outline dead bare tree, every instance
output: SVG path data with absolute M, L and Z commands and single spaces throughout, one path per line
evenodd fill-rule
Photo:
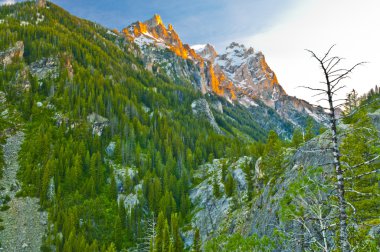
M 365 63 L 361 62 L 356 64 L 350 68 L 340 68 L 340 64 L 343 58 L 329 55 L 334 47 L 334 45 L 329 48 L 329 50 L 321 57 L 317 56 L 312 50 L 306 50 L 311 54 L 313 58 L 317 60 L 323 72 L 324 80 L 320 83 L 326 86 L 321 88 L 303 87 L 317 92 L 316 96 L 323 96 L 325 97 L 319 100 L 328 102 L 328 106 L 330 122 L 331 138 L 332 143 L 333 165 L 335 170 L 336 182 L 336 195 L 338 199 L 339 207 L 339 218 L 340 232 L 339 236 L 340 248 L 343 252 L 347 252 L 351 251 L 348 239 L 347 220 L 347 202 L 345 196 L 344 176 L 340 158 L 341 156 L 338 139 L 337 124 L 337 108 L 342 105 L 335 104 L 340 100 L 335 98 L 338 92 L 345 87 L 342 83 L 343 80 L 347 79 L 354 69 Z
M 138 245 L 136 249 L 136 251 L 145 251 L 147 252 L 152 251 L 156 251 L 156 247 L 155 249 L 157 234 L 156 229 L 157 223 L 154 214 L 154 212 L 151 217 L 152 218 L 147 219 L 146 222 L 146 231 L 145 236 L 140 239 L 141 241 Z
M 288 207 L 283 207 L 280 212 L 281 217 L 291 220 L 295 228 L 293 228 L 291 232 L 284 232 L 290 242 L 291 249 L 298 251 L 305 251 L 316 250 L 326 252 L 332 251 L 333 246 L 331 236 L 332 238 L 332 230 L 335 225 L 336 213 L 335 208 L 328 204 L 329 198 L 327 192 L 331 191 L 330 185 L 323 182 L 322 173 L 317 173 L 306 168 L 306 174 L 297 178 L 298 179 L 289 185 L 286 196 L 283 199 L 282 205 L 283 204 Z M 286 202 L 291 198 L 291 203 Z

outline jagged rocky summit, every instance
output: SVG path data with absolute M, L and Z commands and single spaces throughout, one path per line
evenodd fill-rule
M 247 48 L 243 45 L 233 42 L 221 53 L 217 53 L 214 47 L 210 44 L 191 46 L 183 43 L 171 24 L 166 26 L 160 16 L 156 14 L 153 18 L 143 22 L 135 22 L 122 30 L 122 34 L 130 41 L 138 45 L 142 52 L 141 57 L 147 69 L 153 72 L 163 72 L 179 83 L 189 82 L 204 94 L 211 93 L 225 98 L 232 104 L 239 104 L 251 110 L 264 105 L 276 111 L 280 116 L 295 126 L 301 126 L 306 117 L 310 116 L 320 123 L 326 121 L 326 114 L 321 107 L 314 106 L 303 100 L 288 95 L 280 84 L 274 72 L 268 65 L 262 52 L 256 51 L 251 47 Z

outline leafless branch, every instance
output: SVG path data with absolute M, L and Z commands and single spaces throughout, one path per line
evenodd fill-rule
M 325 95 L 326 94 L 325 90 L 324 92 L 318 93 L 312 96 L 313 97 L 320 96 L 321 95 Z
M 329 82 L 333 83 L 337 81 L 342 78 L 346 78 L 344 77 L 346 76 L 352 72 L 355 68 L 362 65 L 366 63 L 367 62 L 359 62 L 349 69 L 348 68 L 345 72 Z
M 338 65 L 341 61 L 342 60 L 344 59 L 339 57 L 333 57 L 337 60 L 336 61 L 330 68 L 331 63 L 335 60 L 331 60 L 327 66 L 326 69 L 327 67 L 327 71 L 329 74 L 333 74 L 333 73 L 338 70 L 331 71 L 333 70 L 331 69 L 335 69 L 333 68 Z
M 370 160 L 368 160 L 359 164 L 352 166 L 348 165 L 350 164 L 345 163 L 346 166 L 348 166 L 348 168 L 343 170 L 343 172 L 346 172 L 347 170 L 351 170 L 362 166 L 371 164 L 372 163 L 378 159 L 380 158 L 380 155 L 377 156 Z
M 305 86 L 299 86 L 299 88 L 303 88 L 308 89 L 314 91 L 316 91 L 327 92 L 327 91 L 323 89 L 313 88 Z
M 350 192 L 355 193 L 361 196 L 375 196 L 379 197 L 380 195 L 380 194 L 372 193 L 365 193 L 357 191 L 353 189 L 346 189 L 346 192 Z
M 331 91 L 332 93 L 333 94 L 334 94 L 338 91 L 344 88 L 346 88 L 346 86 L 345 85 L 338 87 L 338 88 Z M 346 99 L 345 98 L 345 100 L 346 100 Z
M 337 44 L 335 44 L 331 46 L 325 54 L 325 56 L 319 61 L 324 62 L 326 58 L 327 58 L 331 51 L 336 45 Z M 314 52 L 313 54 L 315 55 Z
M 376 169 L 376 170 L 371 171 L 357 175 L 353 177 L 350 177 L 344 179 L 346 180 L 352 180 L 361 178 L 365 176 L 373 174 L 378 173 L 380 172 L 380 169 Z

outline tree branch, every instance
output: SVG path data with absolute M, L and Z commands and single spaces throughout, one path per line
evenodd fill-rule
M 329 82 L 333 83 L 342 78 L 346 76 L 352 72 L 355 68 L 366 63 L 367 62 L 361 62 L 354 65 L 354 66 L 349 69 L 344 72 L 346 73 L 344 73 L 332 80 Z
M 353 177 L 350 177 L 344 179 L 346 180 L 352 180 L 356 179 L 369 175 L 374 174 L 380 172 L 380 169 L 378 169 L 368 172 L 357 175 Z
M 347 171 L 347 170 L 351 170 L 365 165 L 368 165 L 380 158 L 380 155 L 376 156 L 376 157 L 372 159 L 361 163 L 354 166 L 350 166 L 349 164 L 345 163 L 349 168 L 345 169 L 342 171 L 343 173 Z
M 379 197 L 380 195 L 380 194 L 372 193 L 365 193 L 357 191 L 353 189 L 346 189 L 346 192 L 350 192 L 355 193 L 361 196 L 375 196 Z

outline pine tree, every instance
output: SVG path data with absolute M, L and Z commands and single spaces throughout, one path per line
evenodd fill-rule
M 216 172 L 213 176 L 212 182 L 213 192 L 213 193 L 216 198 L 219 198 L 221 196 L 219 184 L 218 177 L 217 178 L 217 174 Z
M 227 197 L 231 197 L 234 191 L 235 183 L 234 185 L 234 180 L 231 174 L 228 174 L 224 185 L 225 185 L 225 190 Z
M 113 235 L 113 241 L 114 241 L 117 248 L 120 249 L 121 249 L 123 242 L 123 234 L 124 234 L 122 225 L 122 221 L 119 216 L 117 216 L 114 224 Z
M 111 181 L 109 190 L 110 192 L 110 199 L 117 200 L 118 194 L 118 188 L 117 188 L 115 176 L 113 172 L 111 172 Z
M 307 121 L 304 137 L 304 142 L 306 142 L 310 140 L 315 137 L 314 128 L 314 122 L 312 118 L 310 116 L 307 120 Z
M 119 217 L 121 221 L 121 225 L 124 230 L 126 227 L 126 223 L 127 219 L 126 218 L 127 216 L 124 202 L 120 199 L 118 205 L 119 213 Z
M 300 128 L 296 128 L 294 132 L 293 133 L 292 139 L 291 143 L 292 147 L 297 148 L 304 142 L 302 130 Z M 307 134 L 307 138 L 309 138 L 309 134 Z
M 344 114 L 348 115 L 349 114 L 356 109 L 359 105 L 359 98 L 358 94 L 354 88 L 352 91 L 348 93 L 346 97 L 346 101 L 344 105 Z
M 160 252 L 164 252 L 168 251 L 169 245 L 169 231 L 167 219 L 166 219 L 164 214 L 161 211 L 159 215 L 158 215 L 156 231 L 157 232 L 156 243 L 156 251 Z
M 281 151 L 282 147 L 282 143 L 279 137 L 275 131 L 270 131 L 268 137 L 267 143 L 265 145 L 263 152 L 263 156 L 262 163 L 264 168 L 265 166 L 265 173 L 264 175 L 267 182 L 271 178 L 278 178 L 281 174 L 283 171 L 283 152 Z
M 201 252 L 201 240 L 200 233 L 199 229 L 196 229 L 194 233 L 194 237 L 192 249 L 192 252 Z
M 172 214 L 171 217 L 171 235 L 173 240 L 173 244 L 174 252 L 182 252 L 183 250 L 183 243 L 182 239 L 180 235 L 179 226 L 179 219 L 178 214 Z

